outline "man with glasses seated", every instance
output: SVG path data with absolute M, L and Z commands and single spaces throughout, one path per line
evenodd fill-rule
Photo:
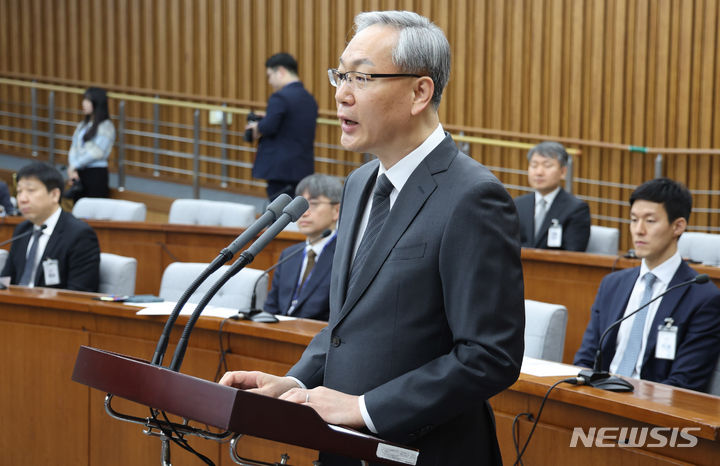
M 342 184 L 336 177 L 317 174 L 303 178 L 297 186 L 296 195 L 302 196 L 309 201 L 309 209 L 296 221 L 299 231 L 307 237 L 306 242 L 286 248 L 281 254 L 278 267 L 274 271 L 271 289 L 263 309 L 272 313 L 327 321 L 329 313 L 329 299 L 330 277 L 336 241 L 335 229 L 339 213 L 339 205 L 342 192 Z

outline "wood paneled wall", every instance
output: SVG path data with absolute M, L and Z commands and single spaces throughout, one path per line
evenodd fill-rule
M 333 90 L 328 83 L 325 69 L 334 66 L 351 33 L 353 15 L 360 11 L 374 9 L 410 9 L 429 17 L 446 31 L 453 51 L 452 74 L 439 112 L 445 124 L 653 147 L 707 148 L 720 147 L 720 27 L 720 7 L 716 0 L 448 0 L 93 0 L 0 0 L 0 71 L 96 83 L 110 87 L 138 88 L 153 92 L 264 102 L 271 91 L 265 80 L 264 60 L 275 52 L 286 51 L 298 57 L 301 79 L 317 99 L 321 110 L 334 114 Z M 653 156 L 578 144 L 583 153 L 576 161 L 575 178 L 597 179 L 635 186 L 653 176 Z M 715 155 L 679 155 L 668 156 L 666 175 L 684 182 L 694 190 L 720 188 L 720 159 Z M 525 151 L 471 145 L 471 154 L 488 165 L 525 168 Z M 576 184 L 578 194 L 626 200 L 630 189 L 581 183 Z M 628 218 L 627 206 L 590 202 L 592 214 Z M 720 208 L 719 196 L 695 195 L 696 205 L 706 208 Z M 321 127 L 316 140 L 337 144 L 337 128 Z M 718 225 L 718 216 L 700 212 L 690 221 L 695 225 Z M 335 150 L 320 150 L 320 155 L 359 162 L 362 157 Z M 523 174 L 498 174 L 508 184 L 527 185 Z M 186 112 L 177 110 L 163 117 L 188 123 Z M 231 128 L 240 132 L 245 120 L 235 117 Z M 242 176 L 250 176 L 247 169 L 237 169 Z M 320 163 L 319 171 L 331 170 Z

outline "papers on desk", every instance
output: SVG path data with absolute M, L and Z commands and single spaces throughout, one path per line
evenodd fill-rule
M 136 306 L 144 307 L 135 314 L 139 315 L 170 315 L 172 311 L 177 303 L 170 301 L 162 301 L 164 302 L 144 303 L 136 303 L 130 304 Z M 209 305 L 206 306 L 201 315 L 204 316 L 224 318 L 230 317 L 238 313 L 237 309 Z M 190 303 L 186 303 L 180 314 L 190 316 L 196 307 L 196 304 Z M 289 316 L 276 315 L 279 321 L 295 320 L 296 318 Z
M 576 376 L 582 368 L 566 364 L 532 358 L 528 357 L 524 357 L 522 363 L 521 372 L 527 374 L 535 376 Z

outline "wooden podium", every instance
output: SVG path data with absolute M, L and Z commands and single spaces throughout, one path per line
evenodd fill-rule
M 160 410 L 228 431 L 375 462 L 415 465 L 419 454 L 417 450 L 385 441 L 381 439 L 347 429 L 329 425 L 310 407 L 224 386 L 195 377 L 177 372 L 135 358 L 81 345 L 75 364 L 72 380 L 102 391 Z

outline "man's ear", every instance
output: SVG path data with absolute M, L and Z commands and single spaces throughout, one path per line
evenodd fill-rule
M 422 76 L 424 77 L 417 78 L 413 90 L 413 98 L 412 115 L 416 115 L 419 114 L 427 108 L 431 103 L 434 92 L 434 83 L 429 76 Z
M 687 227 L 687 220 L 683 217 L 679 217 L 672 222 L 672 226 L 673 234 L 678 239 L 685 231 Z
M 54 188 L 49 191 L 50 196 L 53 200 L 59 204 L 60 204 L 60 202 L 61 192 L 59 188 Z

